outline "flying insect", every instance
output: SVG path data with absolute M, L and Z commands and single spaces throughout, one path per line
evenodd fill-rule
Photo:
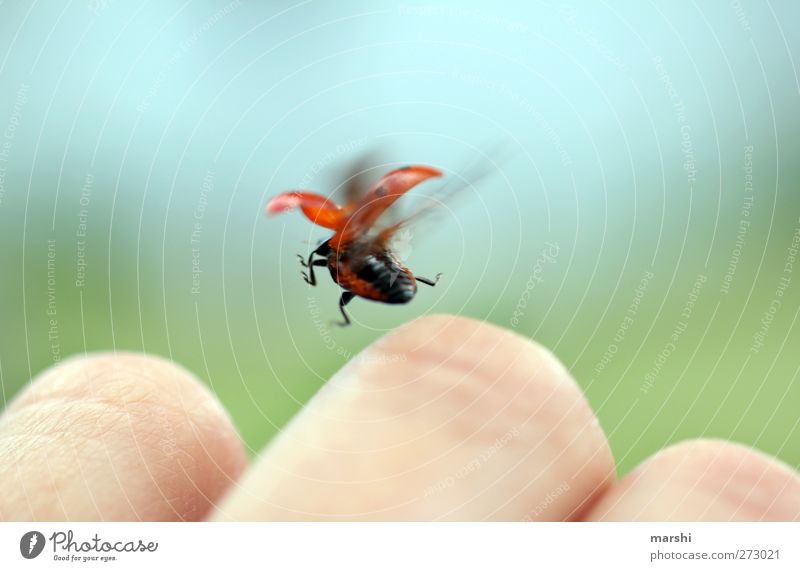
M 438 282 L 441 274 L 432 279 L 413 274 L 390 248 L 391 237 L 401 228 L 408 224 L 414 217 L 380 228 L 376 223 L 383 213 L 404 194 L 424 181 L 442 176 L 442 172 L 432 167 L 421 165 L 410 165 L 390 171 L 359 196 L 349 196 L 347 203 L 341 206 L 321 195 L 305 191 L 288 191 L 276 195 L 266 205 L 266 215 L 273 215 L 298 208 L 313 223 L 333 231 L 333 235 L 321 243 L 307 258 L 299 254 L 301 265 L 307 270 L 302 274 L 307 284 L 316 285 L 315 267 L 327 267 L 332 278 L 343 290 L 338 303 L 343 319 L 338 325 L 347 326 L 351 321 L 344 307 L 355 297 L 391 304 L 406 304 L 416 295 L 418 282 L 434 287 Z

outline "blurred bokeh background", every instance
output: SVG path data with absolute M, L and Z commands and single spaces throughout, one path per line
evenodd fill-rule
M 102 350 L 139 350 L 172 358 L 204 379 L 229 409 L 252 454 L 262 447 L 346 360 L 385 331 L 426 312 L 451 312 L 497 323 L 552 348 L 583 386 L 609 436 L 621 473 L 671 442 L 699 436 L 737 439 L 800 467 L 800 391 L 799 368 L 800 246 L 800 5 L 792 1 L 509 3 L 424 2 L 47 1 L 0 4 L 0 382 L 4 404 L 38 372 L 73 354 Z M 271 194 L 300 186 L 329 194 L 353 160 L 377 149 L 376 177 L 396 163 L 435 164 L 457 179 L 476 169 L 489 172 L 435 220 L 404 237 L 409 266 L 422 275 L 445 274 L 438 288 L 423 290 L 408 306 L 384 306 L 357 300 L 349 306 L 356 325 L 343 331 L 328 324 L 337 317 L 338 288 L 326 278 L 316 290 L 302 283 L 296 257 L 326 235 L 296 214 L 266 220 L 262 208 Z M 419 190 L 436 196 L 436 182 Z

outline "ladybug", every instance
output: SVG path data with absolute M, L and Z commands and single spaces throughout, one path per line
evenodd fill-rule
M 397 199 L 417 185 L 429 179 L 442 176 L 442 172 L 432 167 L 421 165 L 410 165 L 392 171 L 386 174 L 359 197 L 351 196 L 347 204 L 340 206 L 321 195 L 303 191 L 288 191 L 273 197 L 266 206 L 267 216 L 298 208 L 314 223 L 334 231 L 334 235 L 324 241 L 306 258 L 298 254 L 302 266 L 309 271 L 301 273 L 307 283 L 316 286 L 315 267 L 327 266 L 332 278 L 343 289 L 338 306 L 345 321 L 336 323 L 342 327 L 351 324 L 345 306 L 356 296 L 375 301 L 391 304 L 406 304 L 416 295 L 418 282 L 435 287 L 441 274 L 432 279 L 414 275 L 388 247 L 394 233 L 409 222 L 410 218 L 381 229 L 375 229 L 376 221 Z

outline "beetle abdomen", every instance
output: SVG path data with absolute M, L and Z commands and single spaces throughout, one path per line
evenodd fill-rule
M 345 253 L 340 255 L 332 254 L 329 260 L 329 269 L 334 280 L 344 288 L 362 297 L 392 304 L 399 304 L 406 303 L 412 299 L 416 292 L 416 280 L 408 269 L 403 266 L 389 253 L 372 253 L 354 258 Z

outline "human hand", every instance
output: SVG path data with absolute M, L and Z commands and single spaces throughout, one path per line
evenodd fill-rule
M 800 478 L 791 469 L 752 449 L 728 442 L 703 440 L 684 442 L 657 453 L 621 481 L 615 481 L 613 459 L 607 441 L 582 392 L 566 370 L 549 352 L 507 331 L 479 322 L 446 315 L 419 319 L 383 337 L 337 373 L 249 468 L 237 431 L 216 398 L 188 372 L 162 359 L 134 354 L 98 355 L 71 359 L 43 373 L 11 403 L 0 419 L 0 520 L 276 520 L 281 519 L 482 520 L 800 520 Z

